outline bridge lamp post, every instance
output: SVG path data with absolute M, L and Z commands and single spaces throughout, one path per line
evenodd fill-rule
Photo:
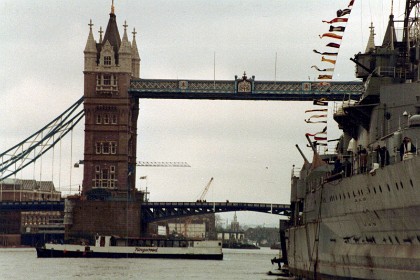
M 148 202 L 148 197 L 147 199 L 148 191 L 148 185 L 147 176 L 148 175 L 139 177 L 140 180 L 144 180 L 146 181 L 145 194 L 145 202 Z
M 80 160 L 75 163 L 74 164 L 74 168 L 79 168 L 79 166 L 84 164 L 84 160 Z M 79 185 L 79 196 L 81 192 L 80 184 Z M 70 195 L 71 193 L 71 184 L 70 186 Z

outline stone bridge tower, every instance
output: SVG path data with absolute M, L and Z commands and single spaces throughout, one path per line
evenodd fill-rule
M 89 24 L 90 30 L 84 52 L 84 99 L 85 121 L 84 164 L 83 190 L 80 197 L 74 197 L 67 200 L 65 214 L 66 238 L 86 238 L 92 241 L 96 234 L 138 237 L 142 233 L 140 226 L 142 193 L 135 190 L 137 123 L 139 107 L 138 98 L 132 98 L 128 93 L 131 78 L 138 78 L 140 70 L 140 59 L 136 43 L 134 30 L 132 43 L 128 40 L 126 23 L 124 26 L 124 33 L 121 39 L 118 29 L 113 4 L 104 37 L 100 28 L 99 42 L 95 41 L 92 31 L 92 23 Z
M 124 26 L 124 33 L 121 40 L 114 11 L 114 6 L 112 5 L 109 21 L 103 39 L 101 27 L 99 41 L 95 41 L 92 31 L 92 23 L 89 24 L 90 30 L 84 52 L 84 98 L 85 120 L 84 167 L 83 187 L 82 196 L 87 198 L 118 199 L 129 196 L 131 198 L 135 197 L 136 144 L 137 136 L 137 122 L 139 107 L 137 98 L 131 98 L 128 93 L 131 77 L 138 78 L 140 70 L 140 60 L 135 37 L 136 33 L 134 29 L 132 43 L 128 40 L 126 23 Z

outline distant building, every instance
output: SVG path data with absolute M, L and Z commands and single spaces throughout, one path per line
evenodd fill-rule
M 222 241 L 224 245 L 224 247 L 232 247 L 236 246 L 233 244 L 240 244 L 244 243 L 245 239 L 245 235 L 244 231 L 240 229 L 240 225 L 238 221 L 237 222 L 237 218 L 236 211 L 234 215 L 234 220 L 231 222 L 230 229 L 226 229 L 217 233 L 217 239 Z
M 64 226 L 62 222 L 63 214 L 59 211 L 6 211 L 0 213 L 0 246 L 19 246 L 23 244 L 28 245 L 33 245 L 43 237 L 60 236 L 64 236 Z M 49 181 L 41 181 L 21 179 L 5 179 L 0 182 L 0 201 L 14 202 L 23 201 L 61 201 L 61 193 L 55 189 L 53 182 Z
M 52 181 L 41 181 L 21 179 L 10 179 L 8 178 L 0 181 L 0 201 L 59 201 L 61 198 L 61 192 L 56 190 Z
M 192 216 L 188 217 L 176 218 L 163 220 L 156 222 L 150 223 L 147 231 L 149 235 L 173 236 L 190 238 L 205 239 L 216 239 L 215 228 L 215 217 L 214 212 L 210 214 L 205 214 Z

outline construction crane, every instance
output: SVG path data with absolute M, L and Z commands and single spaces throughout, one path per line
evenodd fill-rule
M 146 161 L 138 161 L 136 165 L 138 166 L 147 167 L 192 167 L 186 162 L 166 162 Z M 84 164 L 84 160 L 80 160 L 74 164 L 74 167 L 78 168 L 80 164 Z
M 207 184 L 204 189 L 202 193 L 198 199 L 197 198 L 197 202 L 205 202 L 204 197 L 205 199 L 205 196 L 208 191 L 211 184 L 213 180 L 213 177 L 212 177 Z
M 186 162 L 164 162 L 146 161 L 138 161 L 137 164 L 137 166 L 148 167 L 192 167 Z

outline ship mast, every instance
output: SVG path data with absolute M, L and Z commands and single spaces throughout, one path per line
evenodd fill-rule
M 410 72 L 415 75 L 412 68 L 414 66 L 410 62 L 410 48 L 414 47 L 415 48 L 419 48 L 418 20 L 418 6 L 416 9 L 416 14 L 414 18 L 410 18 L 410 13 L 411 15 L 413 9 L 420 4 L 420 0 L 406 0 L 406 2 L 404 18 L 403 35 L 401 49 L 402 67 L 406 71 Z M 419 77 L 420 73 L 418 73 L 416 77 L 410 77 L 415 79 Z M 417 32 L 413 33 L 413 28 L 417 28 Z M 417 63 L 417 72 L 419 72 L 419 68 Z M 407 78 L 407 76 L 404 77 Z
M 405 14 L 404 18 L 404 22 L 403 41 L 409 43 L 410 33 L 409 20 L 410 22 L 410 15 L 412 11 L 415 6 L 420 4 L 420 0 L 406 0 Z

